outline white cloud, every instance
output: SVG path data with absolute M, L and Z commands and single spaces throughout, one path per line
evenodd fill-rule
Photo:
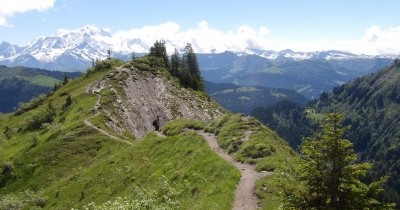
M 0 17 L 0 26 L 7 26 L 7 21 L 4 17 Z
M 345 40 L 334 42 L 330 42 L 325 40 L 321 40 L 310 43 L 300 43 L 297 50 L 304 49 L 308 49 L 308 51 L 323 50 L 342 50 L 349 51 L 354 53 L 363 54 L 373 55 L 386 54 L 400 54 L 400 26 L 383 29 L 377 26 L 371 26 L 357 39 L 349 40 Z M 308 44 L 308 47 L 304 45 Z
M 183 31 L 177 23 L 173 22 L 169 22 L 156 26 L 148 26 L 137 29 L 133 29 L 128 31 L 120 31 L 114 34 L 111 39 L 114 46 L 117 45 L 117 50 L 124 51 L 130 51 L 134 50 L 146 52 L 148 49 L 143 48 L 139 49 L 132 49 L 132 43 L 129 41 L 133 39 L 138 39 L 145 43 L 143 44 L 149 47 L 155 42 L 153 41 L 162 39 L 166 41 L 169 53 L 173 51 L 174 47 L 181 48 L 185 46 L 187 42 L 191 43 L 196 52 L 222 52 L 227 50 L 240 51 L 249 48 L 263 48 L 268 47 L 268 42 L 265 37 L 266 35 L 270 34 L 270 30 L 264 27 L 261 27 L 257 30 L 245 25 L 239 27 L 235 32 L 229 31 L 226 32 L 211 28 L 205 20 L 198 23 L 197 28 L 188 29 Z
M 23 13 L 35 10 L 38 11 L 42 11 L 53 7 L 55 2 L 55 0 L 0 0 L 0 26 L 10 26 L 10 25 L 7 20 L 7 18 L 12 16 L 16 14 L 17 13 Z
M 156 40 L 165 40 L 168 52 L 172 53 L 175 47 L 182 49 L 187 43 L 191 43 L 195 51 L 202 53 L 233 51 L 243 51 L 247 49 L 253 49 L 274 50 L 278 51 L 288 49 L 305 52 L 331 50 L 336 50 L 347 51 L 360 54 L 376 55 L 379 54 L 400 54 L 400 26 L 383 29 L 377 26 L 371 26 L 357 39 L 350 40 L 332 41 L 322 38 L 317 38 L 313 41 L 304 42 L 283 40 L 274 36 L 273 31 L 265 27 L 260 27 L 256 29 L 246 25 L 239 26 L 235 31 L 223 31 L 212 28 L 207 21 L 200 21 L 195 28 L 190 28 L 183 31 L 177 22 L 168 22 L 158 25 L 136 28 L 126 31 L 119 31 L 113 34 L 106 35 L 102 32 L 110 32 L 109 28 L 103 29 L 99 29 L 95 26 L 88 25 L 83 27 L 96 31 L 95 39 L 113 48 L 114 51 L 129 53 L 134 52 L 147 52 Z M 78 32 L 82 29 L 69 30 L 65 29 L 60 29 L 57 33 L 58 37 L 71 32 Z
M 195 51 L 202 53 L 233 51 L 243 51 L 247 49 L 280 50 L 288 49 L 305 52 L 331 50 L 336 50 L 347 51 L 360 54 L 376 55 L 379 54 L 400 54 L 400 26 L 383 29 L 377 26 L 372 26 L 368 29 L 356 39 L 351 40 L 331 41 L 321 37 L 314 40 L 305 42 L 293 40 L 289 41 L 274 37 L 273 31 L 265 27 L 253 28 L 246 25 L 239 26 L 236 30 L 225 31 L 217 30 L 205 21 L 201 21 L 193 28 L 182 30 L 178 23 L 172 22 L 167 22 L 159 25 L 136 28 L 126 31 L 119 31 L 113 34 L 101 33 L 101 30 L 94 26 L 85 26 L 85 28 L 97 31 L 97 35 L 95 39 L 112 47 L 114 51 L 121 51 L 126 53 L 137 52 L 147 52 L 156 40 L 163 39 L 166 43 L 168 52 L 172 53 L 175 47 L 182 49 L 187 43 L 191 43 Z M 72 30 L 60 29 L 57 34 L 61 36 L 70 32 Z M 72 32 L 82 30 L 75 28 Z

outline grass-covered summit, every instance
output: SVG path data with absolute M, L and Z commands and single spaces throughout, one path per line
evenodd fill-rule
M 161 59 L 149 56 L 126 63 L 112 59 L 99 62 L 83 76 L 69 82 L 45 98 L 33 101 L 17 112 L 1 116 L 0 123 L 0 209 L 18 209 L 35 207 L 49 209 L 64 209 L 79 208 L 110 209 L 122 205 L 135 206 L 139 209 L 229 209 L 233 206 L 235 189 L 240 179 L 240 172 L 234 166 L 220 158 L 193 129 L 207 130 L 215 135 L 221 147 L 230 153 L 236 161 L 254 164 L 257 171 L 281 172 L 289 168 L 293 155 L 289 146 L 274 133 L 254 120 L 237 115 L 224 115 L 224 111 L 204 93 L 181 87 L 178 80 L 169 73 Z M 276 190 L 277 182 L 264 178 L 257 183 L 256 193 L 261 197 L 261 205 L 270 208 L 278 206 L 281 202 Z M 160 136 L 153 132 L 152 122 L 158 114 L 166 136 Z

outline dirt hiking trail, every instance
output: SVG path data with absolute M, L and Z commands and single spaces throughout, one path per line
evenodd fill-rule
M 270 174 L 270 172 L 262 172 L 260 173 L 255 171 L 254 165 L 246 164 L 234 161 L 233 157 L 219 147 L 216 137 L 213 133 L 207 133 L 201 130 L 202 131 L 197 131 L 198 134 L 204 137 L 204 138 L 213 151 L 219 155 L 222 158 L 240 170 L 241 174 L 241 178 L 239 183 L 235 192 L 235 198 L 232 210 L 254 210 L 258 208 L 258 199 L 254 192 L 255 184 L 258 179 L 262 177 Z M 249 130 L 242 141 L 247 141 L 251 133 Z
M 102 80 L 100 84 L 98 84 L 98 87 L 94 86 L 91 86 L 90 89 L 87 90 L 87 92 L 94 94 L 97 96 L 97 100 L 94 106 L 94 112 L 95 114 L 89 117 L 84 120 L 85 125 L 92 128 L 105 135 L 109 137 L 114 140 L 127 144 L 132 145 L 132 143 L 128 141 L 124 140 L 112 135 L 106 131 L 96 126 L 91 122 L 90 123 L 90 119 L 95 117 L 99 115 L 101 112 L 99 109 L 101 105 L 100 106 L 101 95 L 100 93 L 103 88 L 105 88 L 105 82 L 103 81 Z

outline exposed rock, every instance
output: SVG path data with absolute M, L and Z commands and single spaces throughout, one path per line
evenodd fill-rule
M 161 126 L 168 121 L 179 118 L 194 119 L 207 122 L 222 116 L 224 111 L 218 104 L 210 99 L 207 95 L 183 88 L 173 80 L 162 74 L 141 71 L 134 68 L 130 69 L 121 67 L 102 80 L 97 82 L 90 87 L 88 92 L 95 94 L 108 89 L 115 93 L 115 99 L 112 104 L 113 110 L 104 110 L 106 106 L 103 104 L 101 105 L 109 120 L 106 124 L 108 127 L 121 135 L 127 130 L 137 138 L 141 138 L 154 129 L 152 122 L 159 116 Z M 117 82 L 110 82 L 113 80 L 117 80 Z

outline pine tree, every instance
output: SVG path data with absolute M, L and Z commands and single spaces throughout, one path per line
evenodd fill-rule
M 64 109 L 68 108 L 72 103 L 72 100 L 70 95 L 68 95 L 65 102 L 64 107 Z
M 63 86 L 67 84 L 70 78 L 68 74 L 64 74 L 64 77 L 62 85 L 63 85 Z
M 187 69 L 185 68 L 180 68 L 180 71 L 179 76 L 180 82 L 183 87 L 187 88 L 191 87 L 192 82 L 192 78 Z
M 171 56 L 171 64 L 170 73 L 171 75 L 179 78 L 181 62 L 180 56 L 178 51 L 175 47 L 175 50 L 173 54 Z
M 394 209 L 394 204 L 387 204 L 378 202 L 375 198 L 379 192 L 383 191 L 382 184 L 387 180 L 386 176 L 379 180 L 368 185 L 363 183 L 360 179 L 371 169 L 372 165 L 368 163 L 362 163 L 358 164 L 354 163 L 356 156 L 351 142 L 343 138 L 344 133 L 347 129 L 340 126 L 341 115 L 337 113 L 332 113 L 328 115 L 327 123 L 321 125 L 321 131 L 311 138 L 304 139 L 301 148 L 301 157 L 296 171 L 295 184 L 286 186 L 285 193 L 285 208 L 290 209 L 328 209 L 332 210 L 347 209 Z
M 190 85 L 191 89 L 197 90 L 204 91 L 204 81 L 202 77 L 197 59 L 197 58 L 190 43 L 188 43 L 184 49 L 184 56 L 183 54 L 184 60 L 184 65 L 187 69 L 191 78 Z
M 161 40 L 161 41 L 156 40 L 156 41 L 152 47 L 150 49 L 149 55 L 152 56 L 156 57 L 163 58 L 164 63 L 166 68 L 169 69 L 170 69 L 169 59 L 168 56 L 165 45 L 165 41 Z
M 134 51 L 131 55 L 131 61 L 134 61 L 136 58 Z

